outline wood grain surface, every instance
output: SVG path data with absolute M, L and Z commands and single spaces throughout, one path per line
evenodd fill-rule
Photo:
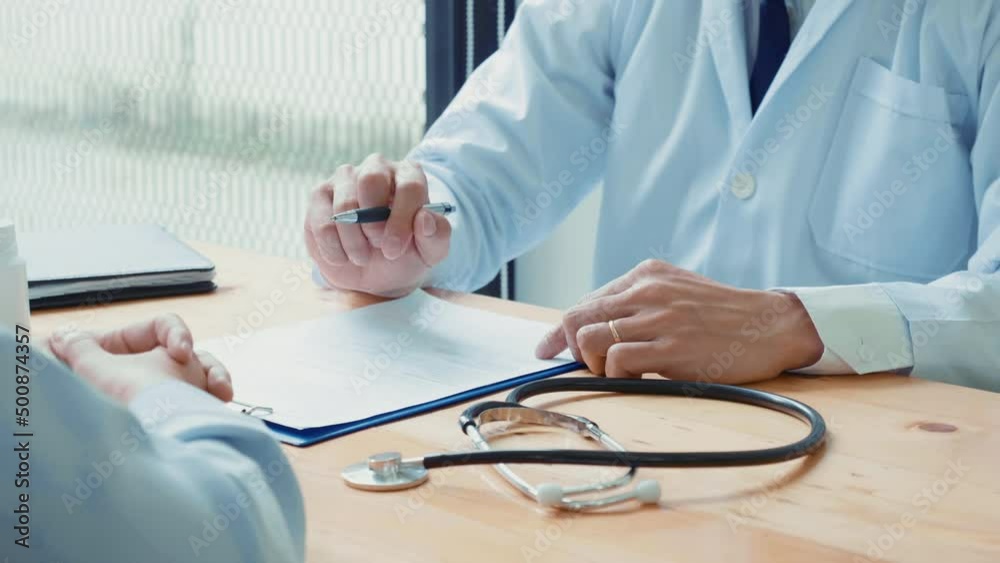
M 580 515 L 545 511 L 516 493 L 489 467 L 450 468 L 433 474 L 430 482 L 419 489 L 390 493 L 361 492 L 346 487 L 338 475 L 342 467 L 382 450 L 397 450 L 406 456 L 468 447 L 456 423 L 461 405 L 305 448 L 287 448 L 306 499 L 308 558 L 311 563 L 361 561 L 446 562 L 741 562 L 882 561 L 975 563 L 1000 563 L 1000 395 L 894 375 L 817 377 L 784 377 L 754 386 L 791 396 L 818 408 L 831 428 L 825 450 L 812 458 L 763 467 L 722 469 L 640 470 L 640 477 L 659 480 L 664 493 L 660 506 Z M 197 247 L 217 263 L 219 290 L 213 294 L 81 307 L 37 313 L 32 320 L 39 335 L 70 324 L 85 329 L 112 327 L 167 311 L 180 313 L 200 339 L 224 336 L 238 338 L 261 328 L 329 314 L 377 301 L 373 297 L 316 289 L 309 264 L 198 243 Z M 563 395 L 531 402 L 592 418 L 627 447 L 638 450 L 749 449 L 795 440 L 806 432 L 802 424 L 786 416 L 744 406 L 688 398 L 578 397 Z M 471 295 L 447 295 L 458 302 L 515 316 L 555 322 L 558 311 Z M 577 447 L 569 436 L 528 432 L 502 440 L 502 446 Z M 574 481 L 608 474 L 589 469 L 525 468 L 534 479 Z

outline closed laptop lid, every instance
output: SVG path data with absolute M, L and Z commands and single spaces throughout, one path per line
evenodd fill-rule
M 157 225 L 103 225 L 82 227 L 60 231 L 34 232 L 19 234 L 20 253 L 26 261 L 29 283 L 33 285 L 73 281 L 109 279 L 166 274 L 201 273 L 197 278 L 210 280 L 214 274 L 214 263 Z

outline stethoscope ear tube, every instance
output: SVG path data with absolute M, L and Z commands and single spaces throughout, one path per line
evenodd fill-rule
M 580 377 L 545 379 L 520 386 L 509 394 L 506 402 L 492 401 L 473 405 L 461 415 L 460 424 L 467 435 L 471 426 L 478 426 L 479 416 L 492 409 L 529 409 L 520 404 L 525 399 L 543 394 L 561 392 L 589 392 L 692 397 L 741 403 L 769 409 L 795 417 L 811 425 L 809 434 L 800 440 L 784 446 L 744 451 L 670 452 L 631 452 L 576 450 L 491 450 L 429 455 L 423 458 L 423 466 L 428 469 L 449 466 L 514 463 L 678 468 L 751 466 L 784 462 L 811 454 L 822 447 L 827 431 L 825 421 L 815 409 L 791 398 L 764 391 L 727 385 L 666 380 L 637 380 Z

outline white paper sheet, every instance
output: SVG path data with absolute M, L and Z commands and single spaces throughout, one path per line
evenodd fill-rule
M 567 355 L 554 360 L 539 360 L 534 357 L 535 346 L 549 328 L 547 324 L 515 318 L 449 303 L 419 290 L 408 297 L 305 322 L 260 331 L 244 339 L 229 337 L 198 345 L 225 363 L 232 373 L 237 402 L 273 408 L 273 414 L 262 418 L 291 428 L 302 429 L 346 423 L 438 399 L 569 362 Z

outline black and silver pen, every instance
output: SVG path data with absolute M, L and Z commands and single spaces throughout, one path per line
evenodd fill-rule
M 331 218 L 331 222 L 359 224 L 381 222 L 388 220 L 391 213 L 391 208 L 387 207 L 373 207 L 368 208 L 353 210 L 335 214 Z M 457 210 L 453 204 L 447 203 L 430 203 L 423 206 L 423 209 L 446 216 Z

